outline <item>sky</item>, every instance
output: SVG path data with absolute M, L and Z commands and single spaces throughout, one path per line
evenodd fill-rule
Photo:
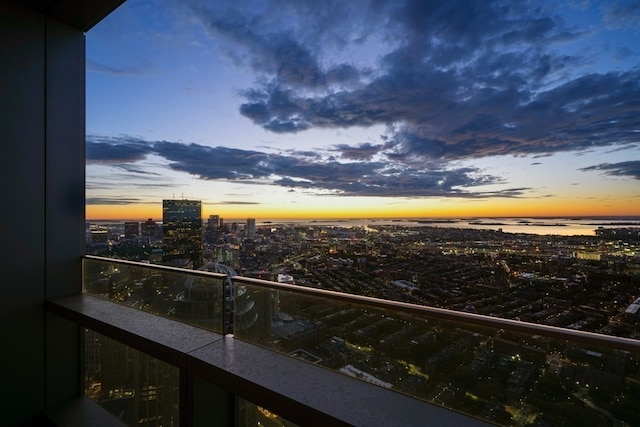
M 86 34 L 86 130 L 87 134 L 86 209 L 88 219 L 162 219 L 162 199 L 185 198 L 202 200 L 204 217 L 215 213 L 225 218 L 352 218 L 550 216 L 640 216 L 640 0 L 471 1 L 331 0 L 226 1 L 184 0 L 129 0 Z

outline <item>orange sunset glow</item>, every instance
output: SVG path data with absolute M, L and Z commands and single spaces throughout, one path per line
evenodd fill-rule
M 481 217 L 578 217 L 601 216 L 635 216 L 640 215 L 638 207 L 630 201 L 625 199 L 612 202 L 605 206 L 595 201 L 589 204 L 579 203 L 569 200 L 551 200 L 543 199 L 521 200 L 484 200 L 470 201 L 466 200 L 455 202 L 449 201 L 421 201 L 409 204 L 404 208 L 393 205 L 377 205 L 373 210 L 361 201 L 352 199 L 341 207 L 329 208 L 318 206 L 293 206 L 289 207 L 245 205 L 237 206 L 208 204 L 203 202 L 203 219 L 214 213 L 224 218 L 235 219 L 257 218 L 262 219 L 327 219 L 350 218 L 458 218 Z M 87 205 L 86 214 L 88 220 L 145 220 L 149 218 L 158 220 L 162 218 L 162 200 L 155 204 L 112 206 Z

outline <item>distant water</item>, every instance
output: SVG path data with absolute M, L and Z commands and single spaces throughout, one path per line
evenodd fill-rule
M 418 219 L 414 218 L 402 219 L 355 219 L 333 220 L 274 220 L 257 221 L 257 225 L 279 224 L 314 225 L 346 227 L 355 227 L 381 225 L 416 226 L 426 226 L 448 228 L 460 228 L 498 230 L 510 233 L 522 233 L 542 235 L 595 235 L 596 228 L 640 227 L 640 217 L 595 217 L 593 218 L 476 218 L 444 219 L 430 218 Z
M 640 217 L 591 217 L 569 218 L 549 218 L 499 217 L 493 218 L 484 217 L 480 218 L 435 218 L 363 219 L 344 219 L 322 220 L 296 219 L 257 219 L 256 225 L 260 226 L 284 224 L 295 225 L 310 225 L 344 227 L 356 227 L 382 225 L 392 225 L 413 227 L 422 226 L 427 226 L 445 228 L 463 228 L 474 229 L 499 230 L 509 233 L 522 233 L 542 235 L 595 235 L 595 230 L 601 228 L 640 227 Z M 123 227 L 124 220 L 89 220 L 88 223 L 99 224 L 109 226 Z M 247 219 L 225 219 L 226 224 L 238 223 L 245 224 Z

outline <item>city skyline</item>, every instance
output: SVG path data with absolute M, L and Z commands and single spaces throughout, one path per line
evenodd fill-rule
M 158 219 L 162 200 L 179 197 L 203 200 L 203 218 L 215 213 L 225 218 L 271 218 L 619 216 L 640 216 L 640 50 L 640 4 L 620 1 L 594 2 L 440 2 L 218 2 L 129 0 L 87 34 L 87 219 Z

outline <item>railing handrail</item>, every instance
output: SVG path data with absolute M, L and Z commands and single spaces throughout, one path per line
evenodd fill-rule
M 538 324 L 446 309 L 353 294 L 270 281 L 262 279 L 235 276 L 231 278 L 234 284 L 244 284 L 279 290 L 353 304 L 362 304 L 381 309 L 400 311 L 404 313 L 458 322 L 514 331 L 564 340 L 568 340 L 602 347 L 608 347 L 640 353 L 640 340 L 569 329 L 554 326 Z M 178 268 L 95 256 L 85 255 L 85 258 L 90 259 L 169 271 L 184 274 L 191 274 L 206 277 L 227 278 L 224 274 Z
M 412 314 L 438 318 L 455 322 L 471 323 L 498 329 L 504 329 L 559 339 L 575 341 L 585 344 L 591 344 L 604 347 L 613 346 L 617 348 L 636 352 L 640 352 L 640 340 L 613 336 L 564 328 L 478 314 L 420 305 L 353 294 L 349 294 L 328 290 L 300 286 L 258 279 L 235 276 L 232 281 L 242 283 L 313 296 L 344 302 L 365 304 L 376 308 L 400 311 Z
M 195 270 L 156 264 L 146 263 L 135 261 L 104 257 L 92 255 L 84 255 L 83 258 L 93 260 L 108 262 L 136 267 L 140 267 L 164 271 L 173 273 L 186 274 L 210 278 L 224 279 L 228 278 L 226 274 L 212 272 L 200 270 Z

